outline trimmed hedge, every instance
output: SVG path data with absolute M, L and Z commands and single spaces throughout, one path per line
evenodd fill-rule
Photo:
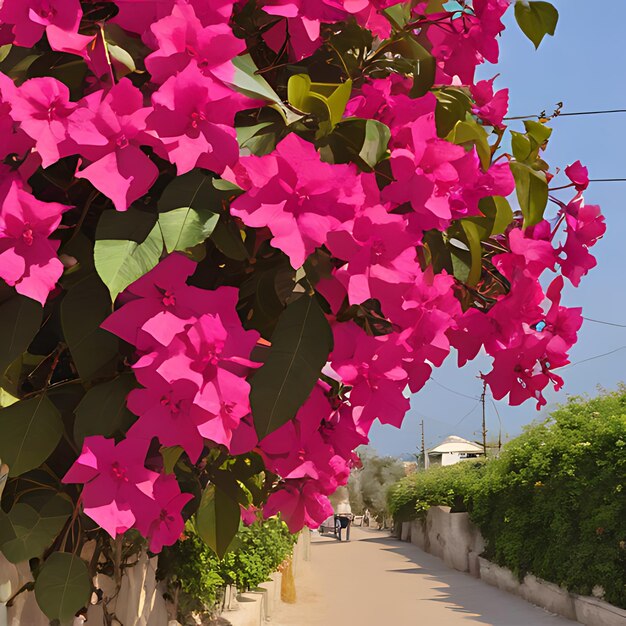
M 179 619 L 186 619 L 193 613 L 212 615 L 218 611 L 226 585 L 235 585 L 239 591 L 246 591 L 254 588 L 267 580 L 291 554 L 298 536 L 289 533 L 286 525 L 276 517 L 241 528 L 235 540 L 235 547 L 220 560 L 215 554 L 189 526 L 186 532 L 186 539 L 164 549 L 159 558 L 158 578 L 167 582 L 170 595 L 178 607 Z
M 521 577 L 529 572 L 581 594 L 589 595 L 597 584 L 603 588 L 608 602 L 626 609 L 626 387 L 622 386 L 616 392 L 604 393 L 593 399 L 574 398 L 553 413 L 546 422 L 530 427 L 519 437 L 507 444 L 498 458 L 489 460 L 481 466 L 466 462 L 447 468 L 438 468 L 406 478 L 392 488 L 389 496 L 391 509 L 398 520 L 414 517 L 432 505 L 450 505 L 461 502 L 480 529 L 487 545 L 485 556 L 496 563 L 509 568 Z

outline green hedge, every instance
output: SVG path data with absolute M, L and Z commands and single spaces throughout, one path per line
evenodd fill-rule
M 297 537 L 290 534 L 285 524 L 275 517 L 262 523 L 256 523 L 249 527 L 242 527 L 237 536 L 235 547 L 221 561 L 213 552 L 193 531 L 190 526 L 186 531 L 186 539 L 164 550 L 159 557 L 158 578 L 167 582 L 171 599 L 178 604 L 179 619 L 186 620 L 192 612 L 211 615 L 220 604 L 226 585 L 236 585 L 239 591 L 251 590 L 266 581 L 291 554 Z
M 529 427 L 524 434 L 507 444 L 498 458 L 490 460 L 481 468 L 465 462 L 453 467 L 437 469 L 409 477 L 393 487 L 390 493 L 390 505 L 399 520 L 418 514 L 430 505 L 448 504 L 461 500 L 486 540 L 485 557 L 514 571 L 521 577 L 528 572 L 566 587 L 571 591 L 589 595 L 595 585 L 603 586 L 607 602 L 626 608 L 626 388 L 622 386 L 617 392 L 602 394 L 595 399 L 574 398 L 553 413 L 545 423 Z

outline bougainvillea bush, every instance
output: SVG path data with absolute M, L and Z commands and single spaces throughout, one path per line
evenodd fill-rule
M 543 389 L 563 384 L 559 374 L 581 325 L 581 311 L 560 304 L 565 279 L 575 286 L 596 263 L 589 250 L 606 229 L 599 208 L 583 203 L 588 171 L 577 161 L 565 168 L 559 183 L 542 155 L 551 133 L 545 119 L 529 120 L 507 133 L 508 91 L 476 77 L 477 65 L 498 61 L 498 42 L 509 1 L 255 0 L 4 0 L 0 4 L 0 124 L 2 129 L 0 195 L 0 329 L 3 370 L 0 457 L 8 470 L 0 520 L 0 550 L 12 563 L 31 559 L 36 599 L 47 616 L 64 621 L 88 601 L 93 574 L 114 571 L 116 580 L 143 536 L 153 554 L 178 541 L 186 519 L 219 555 L 225 554 L 241 522 L 280 514 L 292 531 L 318 524 L 332 512 L 327 496 L 345 482 L 374 421 L 399 426 L 409 407 L 408 391 L 417 393 L 454 347 L 460 367 L 484 350 L 494 361 L 484 378 L 496 399 L 544 404 Z M 558 14 L 547 2 L 518 2 L 513 9 L 520 25 L 535 45 L 555 30 Z

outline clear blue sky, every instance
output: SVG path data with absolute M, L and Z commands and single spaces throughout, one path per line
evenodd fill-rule
M 501 61 L 497 67 L 486 65 L 480 71 L 484 78 L 500 72 L 497 86 L 510 88 L 510 115 L 538 114 L 544 109 L 550 113 L 558 101 L 564 102 L 564 112 L 626 108 L 626 51 L 623 23 L 618 14 L 591 12 L 589 0 L 552 0 L 561 14 L 556 36 L 545 38 L 537 52 L 512 20 L 512 10 L 508 12 L 507 28 L 501 39 Z M 594 249 L 599 263 L 576 290 L 571 288 L 565 293 L 565 305 L 582 306 L 585 317 L 626 324 L 626 183 L 592 183 L 586 195 L 587 203 L 601 205 L 607 221 L 607 233 Z M 481 411 L 475 400 L 452 394 L 430 381 L 422 391 L 412 397 L 412 407 L 401 430 L 376 424 L 371 431 L 372 446 L 380 453 L 396 455 L 414 451 L 419 444 L 419 421 L 424 418 L 427 446 L 433 445 L 450 433 L 473 439 L 480 438 Z M 564 167 L 578 158 L 589 167 L 591 178 L 626 178 L 626 114 L 558 118 L 551 123 L 554 130 L 546 158 L 553 167 Z M 505 402 L 497 402 L 503 433 L 511 437 L 519 433 L 522 426 L 541 417 L 569 394 L 595 393 L 598 385 L 609 389 L 626 380 L 626 353 L 626 349 L 611 355 L 561 370 L 566 385 L 559 393 L 547 392 L 548 406 L 538 413 L 533 402 L 517 407 L 508 407 Z M 570 357 L 573 363 L 626 345 L 626 329 L 585 322 Z M 463 394 L 478 397 L 482 385 L 476 377 L 481 367 L 488 372 L 488 359 L 478 360 L 461 369 L 456 368 L 455 356 L 451 355 L 444 366 L 432 374 L 435 380 Z M 497 438 L 499 425 L 492 403 L 487 401 L 488 436 Z M 458 423 L 474 406 L 474 411 Z

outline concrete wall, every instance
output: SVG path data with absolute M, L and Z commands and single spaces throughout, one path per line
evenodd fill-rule
M 478 529 L 470 522 L 468 513 L 450 513 L 450 507 L 432 507 L 423 519 L 403 523 L 400 530 L 400 538 L 404 541 L 409 541 L 423 550 L 441 558 L 447 565 L 461 572 L 467 572 L 502 590 L 521 596 L 528 601 L 549 611 L 589 626 L 626 626 L 626 612 L 599 599 L 570 593 L 565 589 L 529 574 L 521 581 L 508 569 L 497 565 L 479 556 L 484 551 L 485 543 Z
M 407 536 L 408 540 L 422 549 L 442 559 L 448 566 L 463 572 L 468 572 L 475 576 L 479 576 L 478 555 L 484 551 L 485 546 L 484 541 L 479 531 L 470 521 L 468 513 L 450 513 L 450 507 L 432 507 L 424 518 L 403 524 L 402 534 Z

